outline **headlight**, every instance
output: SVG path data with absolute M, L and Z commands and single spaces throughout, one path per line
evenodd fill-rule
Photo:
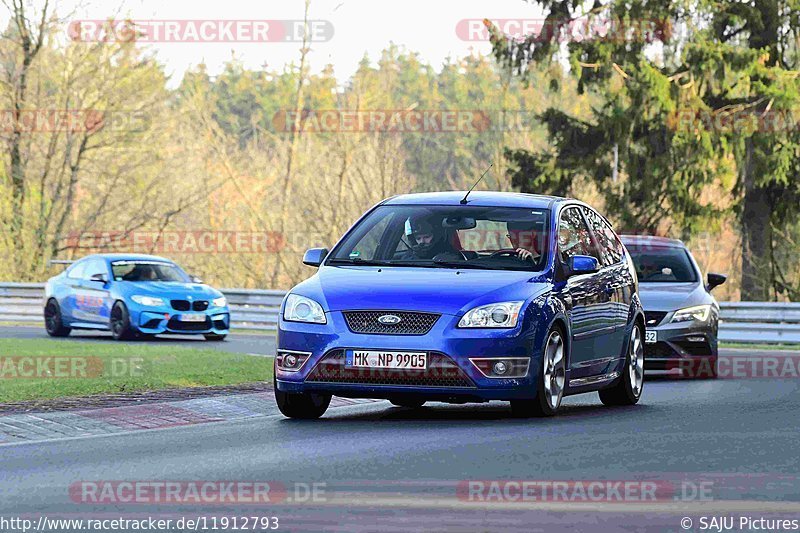
M 157 307 L 164 306 L 164 300 L 160 298 L 142 295 L 133 295 L 130 299 L 141 305 L 151 307 Z
M 225 297 L 223 295 L 222 297 L 216 298 L 212 300 L 212 305 L 216 307 L 222 307 L 226 306 L 227 302 Z
M 520 301 L 514 301 L 512 302 L 504 302 L 481 306 L 471 309 L 463 316 L 458 325 L 461 328 L 512 328 L 516 326 L 518 319 L 520 310 L 524 302 Z
M 289 321 L 316 323 L 325 324 L 327 321 L 321 305 L 315 301 L 305 297 L 293 294 L 290 294 L 286 300 L 283 316 L 284 320 Z
M 693 306 L 676 311 L 670 322 L 700 321 L 703 322 L 707 321 L 710 315 L 711 309 L 711 305 L 706 304 L 706 305 Z

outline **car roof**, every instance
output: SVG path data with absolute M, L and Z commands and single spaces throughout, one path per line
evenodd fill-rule
M 96 258 L 114 261 L 133 261 L 140 260 L 159 261 L 171 263 L 174 263 L 174 261 L 159 256 L 144 254 L 114 253 L 108 253 L 104 254 L 93 254 L 80 259 L 81 260 L 91 258 Z
M 657 247 L 680 248 L 687 248 L 681 240 L 664 237 L 647 235 L 630 235 L 623 234 L 618 235 L 625 245 Z
M 468 195 L 468 206 L 494 207 L 520 207 L 547 208 L 553 203 L 567 200 L 566 198 L 547 195 L 541 195 L 513 192 L 479 191 L 473 191 Z M 468 191 L 449 191 L 445 192 L 417 193 L 405 194 L 392 197 L 381 203 L 384 205 L 459 205 Z

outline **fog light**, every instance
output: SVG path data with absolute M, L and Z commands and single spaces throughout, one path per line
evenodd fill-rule
M 283 361 L 283 366 L 290 368 L 295 366 L 296 365 L 298 360 L 296 356 L 291 354 L 288 354 L 284 356 Z
M 495 374 L 497 374 L 501 375 L 506 373 L 509 367 L 505 361 L 499 361 L 493 365 L 493 370 Z
M 694 343 L 704 342 L 704 337 L 687 337 L 687 339 L 686 340 L 690 342 L 696 342 Z

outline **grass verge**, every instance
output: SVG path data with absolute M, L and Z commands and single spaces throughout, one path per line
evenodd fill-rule
M 0 403 L 30 400 L 39 400 L 100 394 L 157 390 L 168 388 L 231 385 L 272 380 L 273 359 L 229 353 L 218 350 L 156 345 L 146 343 L 74 342 L 67 343 L 48 339 L 0 339 Z

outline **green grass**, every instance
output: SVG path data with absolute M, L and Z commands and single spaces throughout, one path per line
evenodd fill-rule
M 272 380 L 272 359 L 231 353 L 209 349 L 198 349 L 149 344 L 145 342 L 130 344 L 107 342 L 64 342 L 47 339 L 0 339 L 0 403 L 29 400 L 41 400 L 97 394 L 155 390 L 171 388 L 238 384 Z M 21 373 L 32 370 L 36 376 L 32 377 L 19 377 Z M 59 357 L 60 367 L 56 367 L 55 359 L 47 361 L 47 357 Z M 39 368 L 33 370 L 35 364 L 40 364 Z

